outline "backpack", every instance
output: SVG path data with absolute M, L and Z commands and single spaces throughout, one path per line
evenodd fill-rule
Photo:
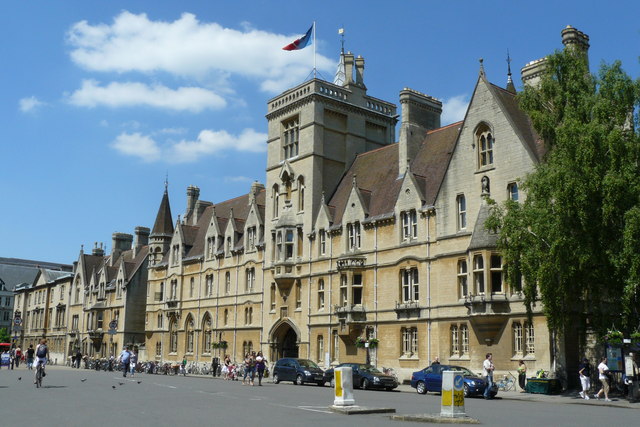
M 46 357 L 47 353 L 47 346 L 43 344 L 41 344 L 38 348 L 36 355 L 37 357 L 42 358 Z

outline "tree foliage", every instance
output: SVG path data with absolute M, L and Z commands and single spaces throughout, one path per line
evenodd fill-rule
M 488 227 L 501 230 L 498 245 L 504 256 L 507 281 L 516 287 L 524 279 L 523 290 L 528 311 L 540 301 L 551 328 L 559 331 L 575 326 L 576 321 L 587 322 L 601 334 L 614 323 L 630 331 L 638 328 L 640 292 L 640 139 L 637 131 L 640 83 L 631 79 L 622 69 L 619 61 L 611 65 L 602 64 L 597 77 L 589 72 L 586 55 L 570 49 L 548 56 L 544 74 L 538 87 L 527 87 L 518 97 L 521 108 L 528 114 L 547 149 L 545 159 L 519 185 L 526 195 L 524 203 L 507 202 L 503 205 L 493 205 Z
M 10 342 L 10 336 L 8 331 L 7 328 L 0 328 L 0 343 L 3 343 Z

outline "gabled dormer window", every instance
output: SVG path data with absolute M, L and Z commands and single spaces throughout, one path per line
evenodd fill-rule
M 325 255 L 326 253 L 326 232 L 324 229 L 320 229 L 318 233 L 319 239 L 318 237 L 319 247 L 319 254 L 321 255 Z
M 172 264 L 174 265 L 178 265 L 180 261 L 180 245 L 173 245 L 172 250 Z
M 253 227 L 249 227 L 247 230 L 247 251 L 251 251 L 255 250 L 256 241 L 257 241 L 256 227 L 255 226 Z
M 215 237 L 211 236 L 207 238 L 207 257 L 208 259 L 212 259 L 214 257 L 215 253 Z
M 348 244 L 348 250 L 352 251 L 355 250 L 360 249 L 361 245 L 361 231 L 359 222 L 355 222 L 347 224 Z
M 475 134 L 478 160 L 478 168 L 485 168 L 493 165 L 494 161 L 493 152 L 495 141 L 493 134 L 486 124 L 482 124 L 477 130 Z
M 402 234 L 402 238 L 406 241 L 418 238 L 417 237 L 417 217 L 416 210 L 412 209 L 413 210 L 401 212 Z

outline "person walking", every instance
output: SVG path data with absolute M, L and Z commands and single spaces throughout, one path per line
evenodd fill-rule
M 79 349 L 78 349 L 76 353 L 76 366 L 75 366 L 78 370 L 80 367 L 80 366 L 83 356 L 82 358 L 82 354 Z
M 586 400 L 590 399 L 588 395 L 589 390 L 591 386 L 590 377 L 591 379 L 591 367 L 587 358 L 585 357 L 580 364 L 578 370 L 580 380 L 582 388 L 582 391 L 579 393 L 582 398 Z
M 16 368 L 18 368 L 21 360 L 22 360 L 22 351 L 19 345 L 16 349 L 15 354 L 15 364 Z
M 130 373 L 131 377 L 133 377 L 135 373 L 136 365 L 137 365 L 138 357 L 137 353 L 134 351 L 131 352 L 130 363 Z
M 266 366 L 266 361 L 263 356 L 262 352 L 258 352 L 257 356 L 256 357 L 256 361 L 255 368 L 258 379 L 258 386 L 262 386 L 261 382 L 264 375 L 265 370 Z
M 492 362 L 492 353 L 487 353 L 485 360 L 483 363 L 483 376 L 485 377 L 486 387 L 484 393 L 484 399 L 488 400 L 493 398 L 491 395 L 491 391 L 493 384 L 493 373 L 495 368 Z
M 527 369 L 526 365 L 523 360 L 519 360 L 519 365 L 517 369 L 518 375 L 518 379 L 519 385 L 521 389 L 521 393 L 526 391 L 526 375 Z
M 219 357 L 213 357 L 212 362 L 212 376 L 215 377 L 218 375 L 218 368 L 220 365 L 220 361 Z
M 32 370 L 33 366 L 35 351 L 32 344 L 30 344 L 28 349 L 26 353 L 27 357 L 26 361 L 28 370 Z
M 242 385 L 245 385 L 250 384 L 251 368 L 252 362 L 250 353 L 246 353 L 244 360 L 244 373 L 242 383 Z M 246 379 L 249 378 L 249 380 Z
M 128 346 L 125 346 L 118 358 L 120 363 L 121 363 L 123 373 L 123 377 L 127 377 L 126 376 L 128 369 L 131 356 Z
M 607 363 L 607 357 L 602 357 L 599 365 L 598 366 L 599 375 L 599 379 L 602 384 L 602 388 L 593 396 L 598 400 L 600 400 L 600 396 L 604 393 L 605 401 L 612 401 L 608 397 L 610 386 L 609 382 L 608 373 L 609 369 Z

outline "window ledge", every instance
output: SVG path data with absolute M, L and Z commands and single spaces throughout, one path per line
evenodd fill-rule
M 458 356 L 453 355 L 455 356 L 450 356 L 448 360 L 463 361 L 471 361 L 470 356 L 466 355 Z
M 517 361 L 521 360 L 526 361 L 535 361 L 537 360 L 535 356 L 536 355 L 532 355 L 522 356 L 514 355 L 511 357 L 511 361 Z
M 302 308 L 300 307 L 297 308 L 293 311 L 297 312 L 301 312 L 302 310 Z
M 490 171 L 497 169 L 496 168 L 494 164 L 492 164 L 490 165 L 477 168 L 477 169 L 475 173 L 476 174 L 484 173 Z
M 398 358 L 399 361 L 419 361 L 420 359 L 417 355 L 413 354 L 409 355 L 403 355 Z

